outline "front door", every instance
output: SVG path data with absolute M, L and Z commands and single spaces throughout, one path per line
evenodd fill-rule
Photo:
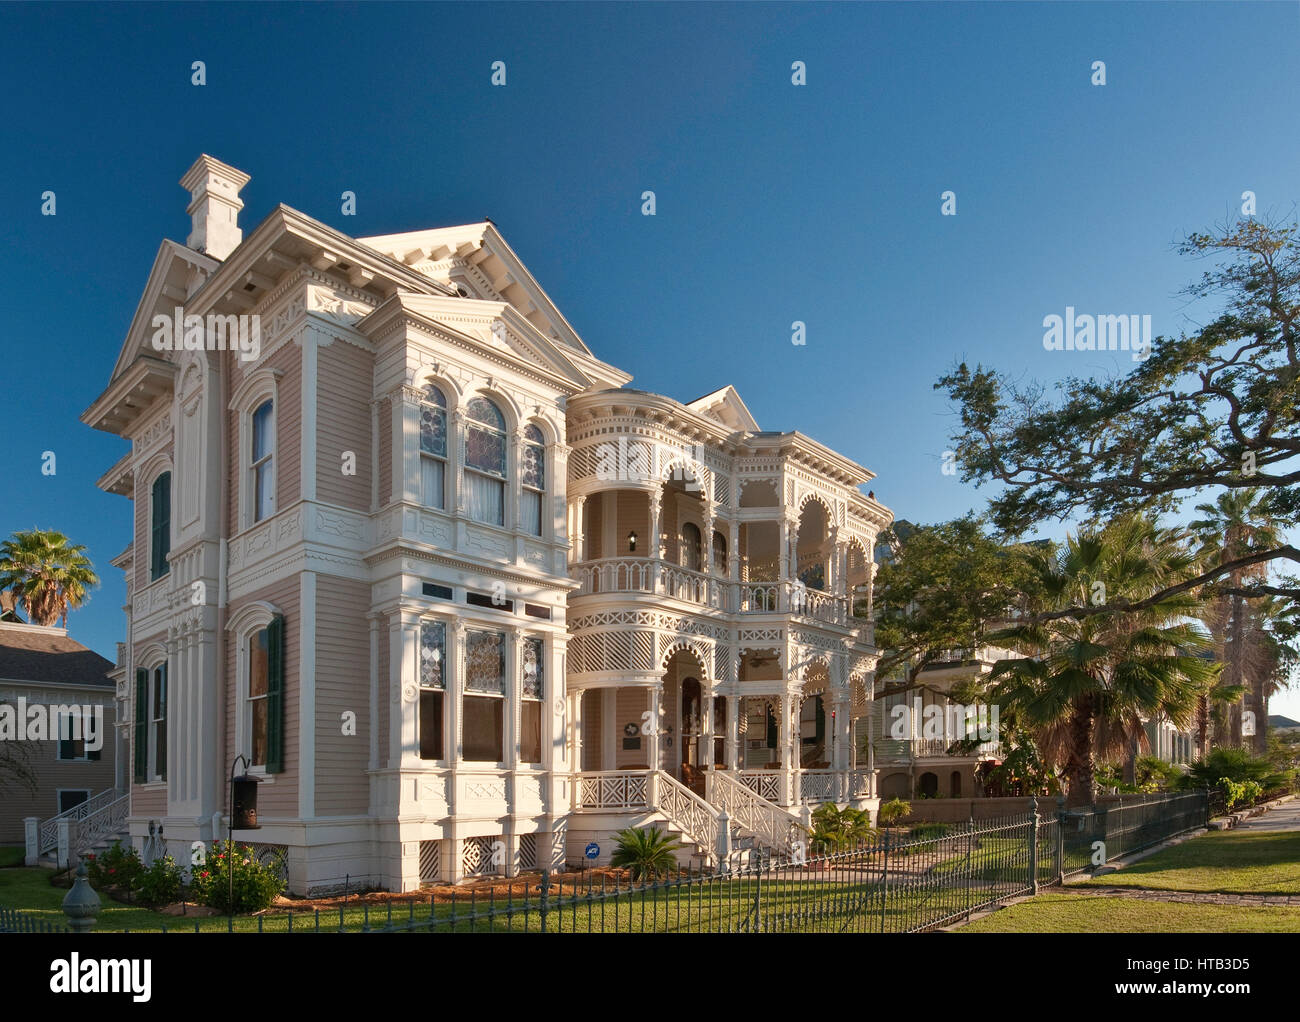
M 680 781 L 702 797 L 704 790 L 704 777 L 699 754 L 699 741 L 702 733 L 701 690 L 698 679 L 686 678 L 681 682 L 681 729 L 680 740 L 681 770 Z

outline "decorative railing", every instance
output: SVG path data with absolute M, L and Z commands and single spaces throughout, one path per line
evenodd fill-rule
M 804 803 L 814 802 L 821 803 L 834 800 L 835 796 L 836 779 L 840 772 L 829 770 L 802 770 L 800 774 L 800 800 Z
M 578 811 L 588 811 L 610 809 L 650 809 L 649 771 L 601 771 L 597 772 L 582 772 L 574 775 L 573 794 L 573 810 Z
M 715 859 L 719 830 L 718 813 L 714 806 L 700 797 L 665 771 L 657 771 L 653 805 L 673 824 L 687 835 L 705 854 L 708 859 Z
M 774 803 L 780 801 L 780 776 L 777 771 L 767 770 L 741 771 L 738 776 L 741 784 L 763 799 Z
M 703 573 L 686 568 L 665 563 L 662 568 L 662 592 L 669 597 L 722 610 L 727 609 L 723 596 L 723 590 L 729 583 L 713 579 Z
M 59 820 L 82 821 L 125 797 L 115 789 L 106 789 L 83 802 L 41 823 L 38 834 L 37 855 L 44 855 L 58 846 Z
M 806 833 L 790 812 L 758 795 L 746 785 L 729 776 L 723 771 L 709 771 L 706 775 L 706 794 L 709 804 L 728 814 L 733 823 L 754 836 L 761 845 L 782 855 L 793 854 L 799 842 L 806 840 Z
M 654 578 L 653 569 L 657 562 L 644 558 L 614 558 L 586 562 L 574 566 L 577 579 L 580 583 L 579 594 L 618 592 L 654 592 Z
M 739 607 L 741 613 L 792 613 L 834 623 L 846 623 L 848 616 L 848 598 L 811 588 L 802 584 L 788 581 L 778 582 L 768 581 L 764 582 L 745 582 L 740 584 Z
M 849 788 L 847 793 L 850 798 L 872 795 L 872 771 L 862 770 L 857 770 L 849 773 Z
M 71 841 L 75 854 L 93 846 L 105 837 L 117 834 L 124 828 L 129 811 L 129 796 L 123 796 L 75 823 L 75 837 Z

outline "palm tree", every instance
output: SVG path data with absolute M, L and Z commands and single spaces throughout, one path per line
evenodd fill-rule
M 610 861 L 611 866 L 618 868 L 629 868 L 633 881 L 668 873 L 677 867 L 675 852 L 680 846 L 676 839 L 654 828 L 628 828 L 615 834 L 616 846 Z
M 1203 517 L 1190 523 L 1189 528 L 1202 542 L 1199 554 L 1210 567 L 1280 545 L 1279 518 L 1269 491 L 1252 488 L 1222 492 L 1213 502 L 1195 505 Z M 1266 729 L 1266 701 L 1263 691 L 1267 682 L 1261 677 L 1247 682 L 1246 665 L 1251 656 L 1251 608 L 1248 600 L 1240 594 L 1215 597 L 1207 606 L 1203 617 L 1215 638 L 1219 657 L 1224 666 L 1223 683 L 1228 686 L 1246 686 L 1256 720 L 1256 734 L 1261 737 Z M 1225 579 L 1232 588 L 1240 588 L 1248 581 L 1264 579 L 1267 575 L 1267 565 L 1263 563 L 1230 571 Z M 1227 740 L 1234 748 L 1242 745 L 1242 704 L 1236 703 L 1229 707 Z
M 1189 592 L 1171 596 L 1141 611 L 1117 608 L 1078 618 L 1067 616 L 1035 623 L 1032 612 L 1086 605 L 1099 606 L 1140 601 L 1183 579 L 1194 577 L 1196 561 L 1177 532 L 1158 528 L 1144 516 L 1130 515 L 1115 520 L 1100 531 L 1071 537 L 1059 548 L 1028 551 L 1044 606 L 1031 608 L 1030 620 L 992 634 L 988 642 L 1024 653 L 1027 659 L 1000 660 L 991 673 L 994 699 L 1013 710 L 1032 732 L 1045 762 L 1063 767 L 1069 805 L 1083 805 L 1092 802 L 1097 761 L 1114 758 L 1146 743 L 1143 720 L 1162 716 L 1181 728 L 1190 723 L 1200 689 L 1215 672 L 1217 666 L 1197 653 L 1209 644 L 1203 633 L 1186 620 L 1199 608 L 1198 598 Z
M 82 606 L 88 589 L 100 583 L 82 545 L 73 545 L 67 536 L 57 531 L 32 530 L 15 532 L 11 538 L 0 544 L 0 589 L 10 590 L 22 605 L 33 623 L 45 626 L 53 625 L 61 618 L 65 627 L 68 611 Z

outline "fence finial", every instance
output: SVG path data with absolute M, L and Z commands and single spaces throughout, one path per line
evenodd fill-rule
M 81 856 L 76 872 L 76 879 L 72 887 L 62 901 L 62 908 L 69 921 L 69 926 L 74 932 L 81 933 L 90 932 L 101 906 L 101 900 L 88 881 L 88 873 L 84 856 Z

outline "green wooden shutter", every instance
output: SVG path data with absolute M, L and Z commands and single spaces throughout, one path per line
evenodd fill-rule
M 135 719 L 134 734 L 134 783 L 145 783 L 147 764 L 147 743 L 146 720 L 148 689 L 148 671 L 138 668 L 136 675 Z
M 271 773 L 283 772 L 284 756 L 284 681 L 283 676 L 284 618 L 277 614 L 267 626 L 268 655 L 267 704 L 267 755 L 266 772 Z
M 167 560 L 170 544 L 170 492 L 171 472 L 164 472 L 153 483 L 151 497 L 151 538 L 150 571 L 151 580 L 156 580 L 169 572 Z
M 825 732 L 826 718 L 822 696 L 818 694 L 815 698 L 815 740 L 819 742 L 823 741 L 825 737 Z
M 161 767 L 158 772 L 160 780 L 167 780 L 168 750 L 168 710 L 169 697 L 168 664 L 165 662 L 160 665 L 161 677 L 155 682 L 160 686 L 161 694 L 161 700 L 159 705 L 161 724 L 160 733 L 156 736 L 155 744 L 162 747 L 156 750 L 161 760 Z

